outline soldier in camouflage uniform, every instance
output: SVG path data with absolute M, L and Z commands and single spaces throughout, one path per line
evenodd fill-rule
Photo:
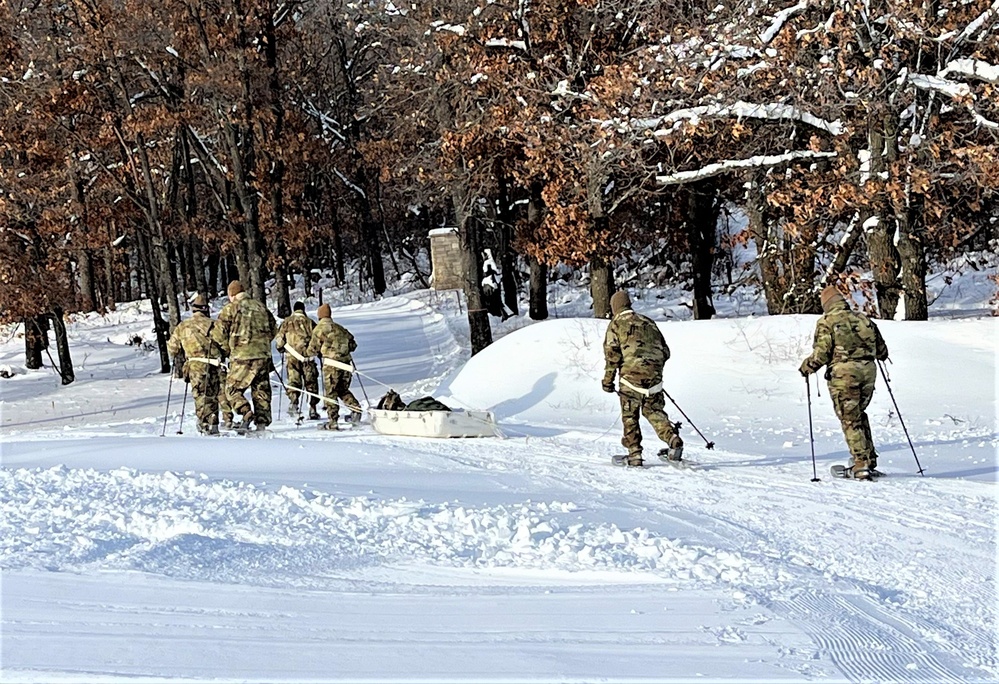
M 633 311 L 629 295 L 623 290 L 615 293 L 611 299 L 612 319 L 608 327 L 604 342 L 605 370 L 602 387 L 605 392 L 619 394 L 624 432 L 622 444 L 628 451 L 627 466 L 642 466 L 642 436 L 639 419 L 640 412 L 650 422 L 661 440 L 669 445 L 665 455 L 671 460 L 681 460 L 683 442 L 664 410 L 665 400 L 662 383 L 663 366 L 671 354 L 659 329 L 652 320 Z M 620 387 L 615 389 L 615 375 L 619 375 Z
M 310 357 L 317 356 L 321 358 L 324 387 L 325 404 L 329 421 L 322 427 L 332 430 L 338 429 L 339 399 L 351 412 L 349 422 L 358 423 L 361 417 L 360 405 L 356 398 L 349 390 L 353 373 L 353 367 L 351 354 L 356 348 L 356 343 L 352 334 L 344 327 L 332 321 L 329 304 L 322 304 L 318 310 L 319 322 L 313 331 L 306 355 Z
M 222 359 L 222 347 L 212 339 L 214 329 L 217 323 L 209 317 L 209 307 L 204 296 L 198 295 L 192 303 L 193 316 L 179 323 L 166 345 L 170 358 L 176 358 L 182 348 L 187 359 L 183 369 L 185 380 L 190 383 L 196 411 L 199 433 L 210 435 L 217 435 L 219 431 L 219 406 L 220 384 L 219 370 Z
M 253 422 L 258 430 L 262 430 L 272 422 L 271 401 L 272 395 L 269 376 L 274 367 L 271 355 L 271 343 L 276 333 L 276 321 L 265 305 L 249 297 L 239 281 L 233 281 L 228 288 L 229 303 L 221 310 L 213 337 L 223 348 L 229 359 L 229 368 L 226 387 L 226 394 L 233 411 L 242 417 L 242 423 L 234 427 L 245 429 Z M 252 409 L 244 394 L 248 388 L 251 394 Z
M 888 359 L 888 349 L 877 327 L 867 316 L 851 310 L 846 301 L 835 287 L 829 286 L 822 291 L 820 299 L 824 313 L 817 322 L 812 354 L 802 362 L 799 370 L 804 377 L 826 366 L 825 376 L 835 412 L 840 421 L 851 455 L 852 476 L 858 479 L 867 478 L 876 467 L 877 460 L 868 417 L 865 412 L 872 398 L 876 377 L 876 360 L 882 361 Z
M 286 389 L 289 400 L 289 414 L 293 417 L 297 417 L 301 414 L 300 407 L 301 389 L 308 391 L 310 408 L 309 419 L 314 420 L 320 418 L 316 408 L 319 402 L 318 372 L 313 358 L 306 354 L 316 324 L 305 312 L 304 302 L 296 302 L 292 315 L 284 320 L 278 329 L 275 341 L 278 352 L 285 355 L 287 374 L 287 382 Z

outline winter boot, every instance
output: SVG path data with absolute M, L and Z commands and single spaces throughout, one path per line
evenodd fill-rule
M 323 430 L 336 431 L 339 429 L 336 421 L 331 420 L 326 422 L 319 425 L 319 429 Z
M 360 423 L 362 415 L 361 411 L 357 410 L 352 410 L 347 420 L 350 423 L 356 425 Z
M 310 406 L 309 414 L 308 416 L 309 420 L 320 420 L 320 416 L 315 405 Z
M 662 461 L 681 461 L 682 457 L 684 442 L 676 433 L 670 439 L 668 448 L 660 450 L 659 455 Z
M 301 415 L 301 413 L 298 401 L 289 403 L 288 414 L 289 418 L 298 419 Z
M 233 423 L 233 429 L 240 432 L 244 432 L 249 431 L 252 427 L 254 418 L 253 413 L 248 413 L 244 415 L 239 423 Z
M 855 460 L 851 457 L 851 462 L 849 468 L 848 467 L 849 476 L 854 479 L 871 479 L 873 469 L 870 465 L 869 461 L 865 460 Z
M 222 427 L 227 430 L 233 430 L 233 415 L 230 413 L 224 413 L 223 418 Z
M 629 453 L 625 464 L 629 467 L 642 467 L 643 463 L 642 452 L 638 451 Z

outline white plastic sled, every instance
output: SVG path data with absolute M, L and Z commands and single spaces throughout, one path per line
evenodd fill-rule
M 371 408 L 367 410 L 370 422 L 376 432 L 389 435 L 438 438 L 472 438 L 497 436 L 498 432 L 493 414 L 489 411 L 456 410 L 448 411 L 395 411 Z

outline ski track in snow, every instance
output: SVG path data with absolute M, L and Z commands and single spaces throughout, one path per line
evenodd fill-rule
M 33 442 L 44 465 L 0 468 L 0 565 L 4 572 L 54 571 L 67 573 L 136 572 L 195 582 L 331 591 L 354 582 L 403 592 L 420 590 L 399 582 L 407 567 L 486 573 L 472 589 L 445 578 L 448 596 L 494 592 L 504 571 L 535 573 L 523 586 L 650 582 L 666 590 L 715 590 L 730 598 L 721 609 L 760 607 L 799 626 L 813 641 L 815 652 L 772 644 L 782 654 L 775 664 L 805 678 L 827 678 L 826 662 L 849 681 L 957 682 L 997 678 L 995 606 L 995 483 L 891 474 L 879 482 L 809 481 L 799 459 L 702 448 L 688 437 L 687 456 L 699 466 L 681 471 L 667 465 L 635 471 L 610 467 L 620 428 L 516 421 L 525 396 L 497 407 L 509 440 L 435 441 L 382 437 L 366 429 L 330 434 L 277 422 L 269 440 L 250 442 L 253 452 L 288 458 L 293 448 L 322 443 L 334 478 L 343 458 L 368 460 L 387 471 L 403 464 L 423 482 L 475 482 L 490 502 L 476 502 L 476 488 L 451 501 L 443 484 L 437 498 L 346 494 L 261 474 L 269 483 L 218 474 L 237 462 L 243 438 L 217 439 L 213 462 L 202 469 L 164 468 L 135 459 L 119 468 L 88 467 L 86 452 L 77 457 L 73 439 L 121 439 L 153 452 L 162 424 L 160 397 L 148 399 L 128 388 L 149 384 L 158 364 L 127 347 L 96 378 L 57 390 L 46 376 L 21 377 L 5 395 L 4 438 L 15 463 L 35 461 Z M 336 312 L 361 342 L 358 363 L 370 376 L 413 396 L 432 391 L 452 370 L 461 353 L 445 317 L 412 299 L 392 299 Z M 103 338 L 119 346 L 147 323 L 123 311 L 110 325 L 72 334 L 74 345 L 99 349 Z M 956 430 L 927 419 L 920 433 L 936 445 L 996 442 L 996 434 L 972 425 Z M 558 410 L 594 415 L 597 423 L 607 422 L 602 405 L 574 397 Z M 708 629 L 718 645 L 745 642 L 739 622 Z M 800 439 L 800 429 L 778 415 L 764 440 Z M 590 375 L 586 336 L 569 357 L 570 374 Z M 719 441 L 741 435 L 747 420 L 720 416 Z M 228 617 L 269 618 L 281 613 L 228 611 Z M 408 346 L 382 330 L 391 317 Z M 120 402 L 114 421 L 100 415 L 108 402 Z M 366 379 L 372 403 L 385 390 Z M 544 389 L 547 377 L 540 373 L 528 398 Z M 659 644 L 653 635 L 635 635 L 637 644 Z M 385 480 L 381 488 L 401 492 L 400 483 Z M 192 624 L 208 629 L 193 607 Z M 899 436 L 898 426 L 881 426 L 880 431 Z M 103 611 L 132 610 L 106 602 Z M 180 461 L 198 461 L 188 448 Z M 94 405 L 94 390 L 107 394 Z M 167 421 L 172 435 L 178 413 Z
M 592 452 L 594 441 L 559 438 L 491 450 L 479 467 L 496 469 L 498 455 L 506 468 L 597 492 L 597 497 L 617 497 L 623 482 L 612 474 L 621 471 L 632 504 L 658 514 L 668 526 L 711 544 L 704 553 L 738 553 L 739 563 L 754 569 L 747 574 L 726 569 L 711 578 L 787 617 L 801 619 L 847 676 L 889 681 L 951 681 L 969 676 L 964 667 L 997 672 L 994 612 L 996 603 L 994 546 L 996 510 L 994 495 L 989 485 L 973 486 L 970 496 L 964 486 L 902 477 L 889 478 L 876 484 L 830 481 L 816 494 L 816 484 L 785 471 L 760 476 L 742 468 L 728 476 L 724 464 L 732 455 L 687 448 L 689 457 L 701 464 L 698 469 L 678 471 L 667 465 L 635 472 L 592 465 L 602 457 Z M 805 602 L 796 595 L 814 593 L 815 583 L 829 584 L 856 596 Z M 728 505 L 733 487 L 760 491 L 751 509 L 741 497 Z M 881 487 L 873 516 L 871 499 L 855 496 L 857 486 Z M 879 606 L 889 606 L 896 622 L 913 621 L 907 632 L 898 632 Z M 466 465 L 475 465 L 458 447 L 453 457 Z M 930 644 L 939 649 L 941 664 L 925 651 Z M 965 511 L 959 520 L 948 508 Z M 844 544 L 843 534 L 855 537 Z

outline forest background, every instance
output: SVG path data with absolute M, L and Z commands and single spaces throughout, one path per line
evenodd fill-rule
M 532 319 L 547 318 L 547 288 L 555 268 L 580 274 L 591 290 L 594 316 L 606 317 L 613 288 L 634 285 L 637 260 L 644 278 L 688 287 L 693 317 L 711 318 L 713 279 L 739 241 L 755 250 L 752 272 L 771 314 L 819 312 L 817 292 L 828 283 L 866 292 L 875 316 L 925 320 L 927 269 L 960 254 L 986 256 L 999 248 L 999 0 L 712 0 L 438 0 L 427 2 L 301 0 L 5 0 L 0 15 L 0 323 L 24 322 L 28 367 L 39 367 L 50 324 L 63 351 L 66 313 L 113 310 L 117 302 L 150 299 L 163 372 L 171 370 L 164 342 L 195 291 L 214 297 L 235 277 L 259 300 L 271 295 L 281 318 L 291 313 L 289 283 L 327 271 L 335 283 L 382 296 L 393 281 L 429 287 L 428 233 L 443 226 L 458 232 L 473 354 L 492 341 L 483 283 L 483 250 L 495 256 L 505 312 L 518 314 L 523 291 Z M 720 236 L 718 225 L 732 216 L 744 229 Z M 63 382 L 72 382 L 72 364 L 62 363 Z

